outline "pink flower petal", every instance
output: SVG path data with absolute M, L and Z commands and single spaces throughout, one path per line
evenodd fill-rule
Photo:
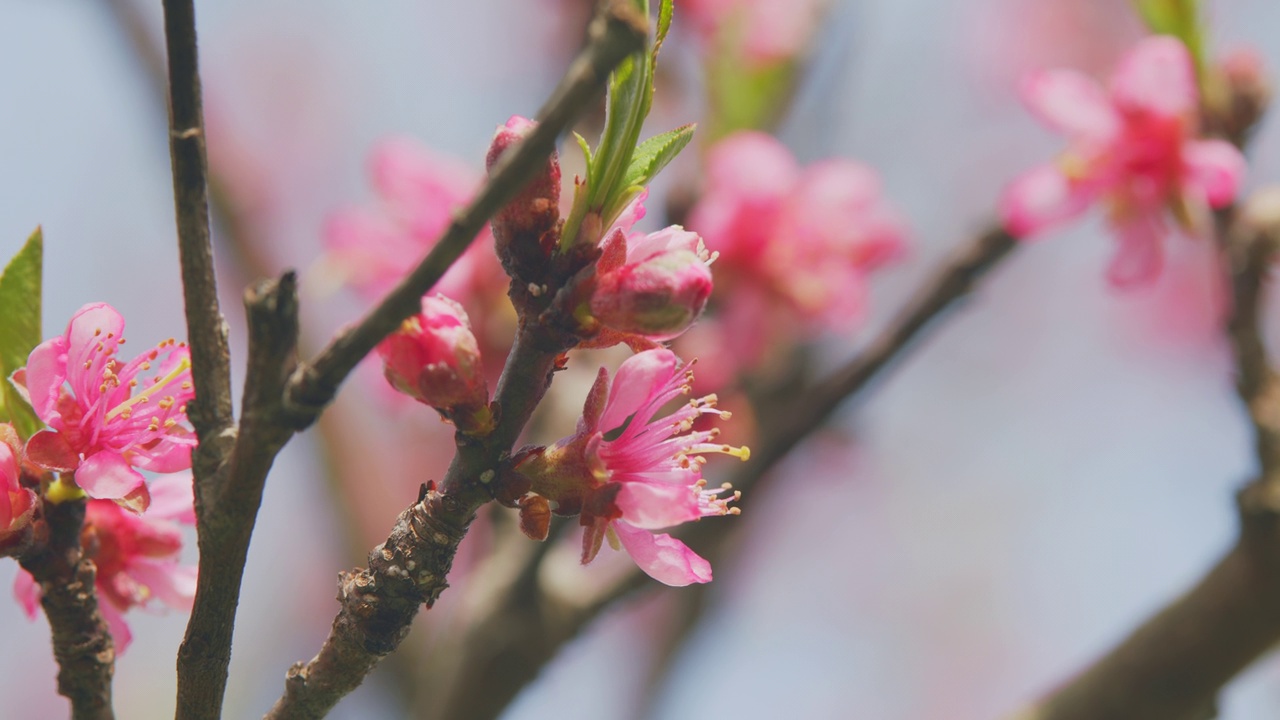
M 119 454 L 111 451 L 102 451 L 85 458 L 76 471 L 75 478 L 76 482 L 91 498 L 106 499 L 124 499 L 133 494 L 140 488 L 145 488 L 145 478 Z
M 1081 73 L 1069 70 L 1052 70 L 1032 73 L 1025 78 L 1020 89 L 1022 100 L 1035 115 L 1049 127 L 1071 137 L 1101 141 L 1111 137 L 1118 131 L 1121 121 L 1102 87 L 1093 79 Z
M 664 485 L 642 482 L 624 482 L 621 486 L 615 499 L 616 506 L 622 511 L 625 522 L 632 526 L 648 530 L 655 530 L 671 527 L 695 520 L 701 517 L 697 494 L 691 487 L 680 485 Z
M 667 534 L 653 534 L 645 530 L 634 528 L 623 522 L 615 521 L 613 527 L 623 547 L 641 569 L 656 580 L 670 586 L 680 587 L 695 583 L 705 583 L 712 581 L 712 571 L 709 563 L 691 550 L 683 543 Z
M 1188 182 L 1199 187 L 1211 206 L 1217 208 L 1223 207 L 1234 200 L 1246 173 L 1246 161 L 1238 149 L 1227 141 L 1215 140 L 1190 141 L 1182 148 L 1188 174 Z
M 615 375 L 608 400 L 598 425 L 602 431 L 607 432 L 622 426 L 628 417 L 639 409 L 672 377 L 677 365 L 676 356 L 670 350 L 656 349 L 634 355 L 626 360 L 619 368 Z
M 117 655 L 123 654 L 132 643 L 132 633 L 120 610 L 105 597 L 100 594 L 98 606 L 101 613 L 108 626 Z
M 1029 170 L 1007 186 L 1000 201 L 999 210 L 1005 229 L 1016 237 L 1023 238 L 1036 234 L 1083 211 L 1092 199 L 1092 193 L 1082 187 L 1076 187 L 1053 165 L 1044 165 Z
M 754 131 L 742 131 L 719 141 L 709 152 L 707 160 L 708 191 L 715 193 L 729 193 L 746 203 L 765 202 L 780 197 L 789 191 L 798 179 L 799 167 L 789 150 L 772 135 Z
M 1198 104 L 1198 90 L 1191 56 L 1181 41 L 1169 36 L 1156 36 L 1144 39 L 1122 58 L 1112 78 L 1110 90 L 1114 102 L 1122 111 L 1151 114 L 1168 117 L 1182 116 L 1195 112 Z
M 155 597 L 172 609 L 189 612 L 192 607 L 197 581 L 197 568 L 179 565 L 172 561 L 156 561 L 143 558 L 135 558 L 131 563 L 127 572 L 135 581 L 148 588 Z
M 19 569 L 15 578 L 14 589 L 14 595 L 28 617 L 34 620 L 40 607 L 41 590 L 31 574 L 23 569 Z
M 191 525 L 195 524 L 193 484 L 192 472 L 187 471 L 161 477 L 153 481 L 150 485 L 151 502 L 147 516 L 174 521 Z
M 76 470 L 81 463 L 79 455 L 71 446 L 63 434 L 54 430 L 41 430 L 35 434 L 28 440 L 25 451 L 28 460 L 43 469 L 58 472 L 71 472 Z
M 1114 226 L 1120 246 L 1107 271 L 1108 280 L 1115 288 L 1126 289 L 1149 283 L 1158 275 L 1163 265 L 1162 239 L 1166 232 L 1163 223 L 1157 215 L 1140 215 Z
M 58 416 L 56 406 L 67 372 L 67 342 L 65 337 L 59 336 L 45 341 L 36 347 L 29 355 L 26 370 L 26 384 L 33 408 L 41 419 L 48 423 Z

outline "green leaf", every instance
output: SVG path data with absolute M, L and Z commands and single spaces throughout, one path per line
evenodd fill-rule
M 688 124 L 665 133 L 649 138 L 636 147 L 622 183 L 624 187 L 647 184 L 689 144 L 696 128 L 696 124 Z
M 0 278 L 0 341 L 0 397 L 3 402 L 3 413 L 24 439 L 43 427 L 31 407 L 9 380 L 14 371 L 26 365 L 29 354 L 41 341 L 41 302 L 43 241 L 41 228 L 37 228 L 5 268 Z
M 1151 31 L 1155 34 L 1174 36 L 1183 41 L 1191 54 L 1198 72 L 1203 69 L 1203 24 L 1198 0 L 1133 0 L 1137 10 Z
M 657 27 L 655 33 L 655 38 L 651 56 L 655 61 L 662 45 L 667 35 L 672 21 L 673 11 L 673 0 L 661 0 L 659 6 Z

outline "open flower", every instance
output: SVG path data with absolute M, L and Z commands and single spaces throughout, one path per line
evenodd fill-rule
M 607 537 L 615 548 L 622 546 L 644 572 L 667 585 L 678 586 L 711 581 L 710 564 L 669 534 L 651 532 L 708 516 L 738 513 L 728 504 L 738 496 L 727 488 L 708 489 L 701 473 L 705 453 L 724 453 L 747 459 L 748 450 L 715 442 L 719 430 L 693 430 L 695 420 L 708 413 L 725 418 L 728 414 L 715 409 L 715 396 L 691 400 L 669 415 L 658 417 L 659 409 L 690 390 L 691 372 L 669 350 L 657 349 L 636 354 L 622 364 L 610 385 L 607 371 L 602 369 L 587 398 L 577 433 L 524 460 L 516 469 L 531 479 L 533 492 L 550 500 L 554 511 L 563 515 L 579 514 L 584 531 L 582 563 L 593 560 Z
M 106 303 L 92 303 L 75 312 L 64 334 L 46 341 L 31 351 L 26 369 L 26 383 L 34 410 L 49 428 L 30 437 L 26 449 L 28 460 L 43 469 L 70 474 L 89 497 L 114 500 L 139 513 L 147 507 L 149 496 L 143 475 L 137 469 L 166 473 L 189 469 L 196 437 L 186 423 L 186 403 L 194 397 L 188 349 L 171 339 L 127 362 L 118 358 L 124 327 L 123 317 Z
M 133 636 L 122 614 L 135 607 L 147 606 L 156 600 L 172 609 L 191 611 L 196 585 L 196 568 L 178 564 L 182 543 L 182 532 L 179 524 L 194 524 L 192 477 L 189 472 L 164 477 L 152 483 L 153 503 L 145 514 L 140 516 L 124 510 L 114 502 L 90 499 L 86 505 L 84 526 L 81 533 L 82 547 L 98 568 L 95 583 L 99 599 L 99 607 L 110 629 L 117 652 L 124 652 Z M 35 617 L 42 591 L 29 573 L 20 570 L 15 583 L 15 593 L 29 617 Z
M 1149 281 L 1159 273 L 1163 258 L 1162 241 L 1170 228 L 1169 218 L 1190 235 L 1203 235 L 1210 227 L 1209 208 L 1223 207 L 1234 200 L 1246 168 L 1239 150 L 1223 140 L 1196 140 L 1199 96 L 1192 59 L 1184 45 L 1176 38 L 1163 36 L 1146 38 L 1123 57 L 1106 91 L 1090 77 L 1068 70 L 1045 71 L 1029 75 L 1022 87 L 1023 102 L 1049 127 L 1066 135 L 1071 143 L 1054 163 L 1033 168 L 1009 184 L 1000 203 L 1004 226 L 1015 236 L 1028 237 L 1075 217 L 1095 203 L 1104 203 L 1109 223 L 1121 245 L 1107 273 L 1113 285 L 1127 286 Z
M 883 195 L 878 175 L 869 167 L 848 159 L 830 159 L 802 168 L 788 149 L 773 136 L 758 132 L 738 132 L 709 149 L 704 193 L 690 214 L 689 224 L 718 256 L 712 322 L 703 321 L 693 332 L 703 337 L 689 339 L 720 350 L 707 361 L 750 369 L 760 363 L 770 348 L 784 346 L 828 328 L 847 330 L 865 315 L 869 274 L 906 254 L 906 229 Z M 716 376 L 732 376 L 734 372 L 717 369 Z

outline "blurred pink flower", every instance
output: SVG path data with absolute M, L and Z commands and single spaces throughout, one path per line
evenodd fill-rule
M 111 499 L 138 513 L 144 511 L 150 501 L 145 479 L 138 469 L 166 473 L 189 469 L 196 438 L 186 422 L 186 404 L 194 397 L 188 349 L 171 339 L 125 363 L 116 358 L 123 342 L 124 319 L 114 308 L 104 303 L 92 303 L 75 312 L 64 334 L 46 341 L 31 351 L 25 373 L 26 386 L 37 415 L 50 427 L 31 436 L 25 449 L 29 460 L 44 469 L 73 475 L 76 484 L 92 498 Z
M 435 153 L 410 137 L 391 137 L 376 144 L 369 157 L 369 171 L 379 201 L 375 207 L 352 207 L 334 213 L 328 220 L 323 234 L 327 250 L 323 268 L 369 300 L 378 300 L 416 266 L 444 232 L 452 218 L 452 213 L 465 204 L 479 185 L 480 175 L 459 161 Z M 492 238 L 487 227 L 437 284 L 435 290 L 467 302 L 474 294 L 491 295 L 495 288 L 505 291 L 505 278 L 494 256 Z
M 555 512 L 565 515 L 579 514 L 584 529 L 582 563 L 594 560 L 607 535 L 615 549 L 620 544 L 644 572 L 670 586 L 709 582 L 712 576 L 709 563 L 669 534 L 651 532 L 712 515 L 737 514 L 728 505 L 737 495 L 722 497 L 728 488 L 708 490 L 701 473 L 705 453 L 724 453 L 747 459 L 747 450 L 715 442 L 719 430 L 693 430 L 694 421 L 704 415 L 728 416 L 715 408 L 715 395 L 692 400 L 665 417 L 655 417 L 661 408 L 690 389 L 692 374 L 670 350 L 656 349 L 635 354 L 622 364 L 611 383 L 603 367 L 588 395 L 576 433 L 522 462 L 517 469 L 531 479 L 534 491 L 551 501 Z
M 144 516 L 125 511 L 113 501 L 88 500 L 81 538 L 82 545 L 97 567 L 95 586 L 99 596 L 99 607 L 111 631 L 117 653 L 125 652 L 133 636 L 122 614 L 134 607 L 145 606 L 156 600 L 175 610 L 191 611 L 196 585 L 196 568 L 178 564 L 182 543 L 182 531 L 177 523 L 194 524 L 192 479 L 189 472 L 159 478 L 152 485 L 153 503 Z M 15 593 L 29 617 L 35 618 L 42 590 L 24 569 L 15 580 Z
M 769 346 L 794 335 L 807 336 L 823 328 L 848 328 L 864 316 L 867 275 L 903 255 L 906 247 L 905 227 L 884 198 L 876 172 L 858 162 L 832 158 L 801 168 L 787 148 L 772 136 L 758 132 L 742 132 L 730 136 L 712 147 L 707 157 L 705 191 L 690 215 L 689 224 L 719 256 L 716 267 L 716 320 L 734 347 L 729 351 L 740 365 L 749 366 L 757 361 Z
M 707 49 L 721 49 L 727 43 L 735 47 L 741 47 L 743 57 L 752 64 L 764 64 L 791 59 L 804 51 L 826 5 L 825 0 L 681 0 L 675 12 L 676 22 L 680 22 L 680 18 L 688 17 L 694 29 L 703 39 Z
M 397 390 L 437 409 L 447 417 L 453 418 L 456 413 L 470 413 L 488 407 L 488 392 L 480 351 L 465 310 L 456 302 L 441 294 L 421 299 L 422 312 L 405 321 L 399 328 L 379 344 L 377 351 L 384 362 L 385 377 Z
M 1036 167 L 1014 180 L 1006 189 L 999 208 L 1006 228 L 1014 235 L 1026 238 L 1077 216 L 1096 202 L 1105 202 L 1109 222 L 1121 245 L 1107 273 L 1111 282 L 1119 287 L 1148 282 L 1160 271 L 1163 255 L 1161 242 L 1169 230 L 1169 214 L 1188 234 L 1201 235 L 1209 230 L 1209 209 L 1225 206 L 1235 198 L 1246 168 L 1241 152 L 1223 140 L 1195 140 L 1200 100 L 1192 61 L 1183 43 L 1171 37 L 1152 37 L 1144 40 L 1123 57 L 1106 91 L 1089 77 L 1067 70 L 1036 72 L 1025 80 L 1022 91 L 1024 101 L 1043 123 L 1067 136 L 1071 144 L 1054 163 Z

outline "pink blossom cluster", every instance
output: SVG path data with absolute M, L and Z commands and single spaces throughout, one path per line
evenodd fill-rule
M 727 488 L 709 489 L 701 474 L 705 453 L 725 453 L 746 459 L 748 450 L 716 442 L 718 429 L 694 430 L 694 422 L 705 414 L 727 418 L 728 414 L 716 409 L 715 395 L 690 400 L 668 415 L 658 416 L 663 406 L 691 390 L 692 374 L 670 350 L 656 349 L 638 353 L 622 363 L 611 384 L 603 367 L 589 393 L 576 433 L 524 460 L 516 469 L 532 480 L 532 491 L 551 501 L 554 513 L 578 516 L 584 530 L 582 563 L 594 560 L 605 540 L 625 550 L 643 571 L 666 585 L 680 586 L 711 581 L 711 565 L 670 534 L 653 532 L 709 516 L 737 513 L 729 504 L 736 496 Z
M 183 541 L 180 524 L 195 524 L 191 473 L 178 473 L 155 480 L 151 487 L 152 504 L 144 515 L 138 515 L 109 500 L 89 500 L 86 505 L 84 526 L 81 535 L 81 546 L 97 567 L 95 585 L 99 599 L 99 608 L 108 624 L 117 652 L 124 652 L 131 642 L 133 636 L 122 614 L 133 608 L 149 606 L 155 601 L 175 610 L 191 611 L 196 585 L 196 568 L 178 563 Z M 15 582 L 15 594 L 28 616 L 35 618 L 42 590 L 29 573 L 20 571 Z
M 877 174 L 865 165 L 846 159 L 828 159 L 802 168 L 787 148 L 769 134 L 749 131 L 731 135 L 713 146 L 708 153 L 704 191 L 688 222 L 718 255 L 716 325 L 690 341 L 721 349 L 717 354 L 732 358 L 738 367 L 749 368 L 761 360 L 770 346 L 828 328 L 848 329 L 865 313 L 868 274 L 905 255 L 906 227 L 884 197 Z
M 1106 90 L 1090 77 L 1065 69 L 1030 74 L 1023 84 L 1022 99 L 1043 123 L 1068 137 L 1069 147 L 1052 163 L 1033 168 L 1008 185 L 1000 205 L 1005 228 L 1016 237 L 1030 237 L 1073 218 L 1100 203 L 1120 245 L 1107 273 L 1112 284 L 1125 287 L 1146 282 L 1157 276 L 1163 262 L 1162 240 L 1174 226 L 1191 235 L 1202 236 L 1210 230 L 1210 208 L 1221 208 L 1234 200 L 1246 170 L 1241 153 L 1226 141 L 1197 139 L 1200 100 L 1195 69 L 1186 47 L 1176 38 L 1161 36 L 1144 39 L 1123 57 Z
M 170 339 L 126 362 L 119 355 L 124 342 L 124 318 L 106 302 L 86 305 L 74 314 L 63 334 L 38 345 L 29 356 L 24 376 L 33 409 L 48 428 L 33 435 L 26 444 L 26 458 L 41 469 L 62 473 L 93 498 L 113 500 L 136 512 L 143 512 L 151 501 L 145 478 L 139 470 L 168 474 L 189 468 L 196 439 L 186 420 L 187 403 L 195 396 L 186 345 Z

